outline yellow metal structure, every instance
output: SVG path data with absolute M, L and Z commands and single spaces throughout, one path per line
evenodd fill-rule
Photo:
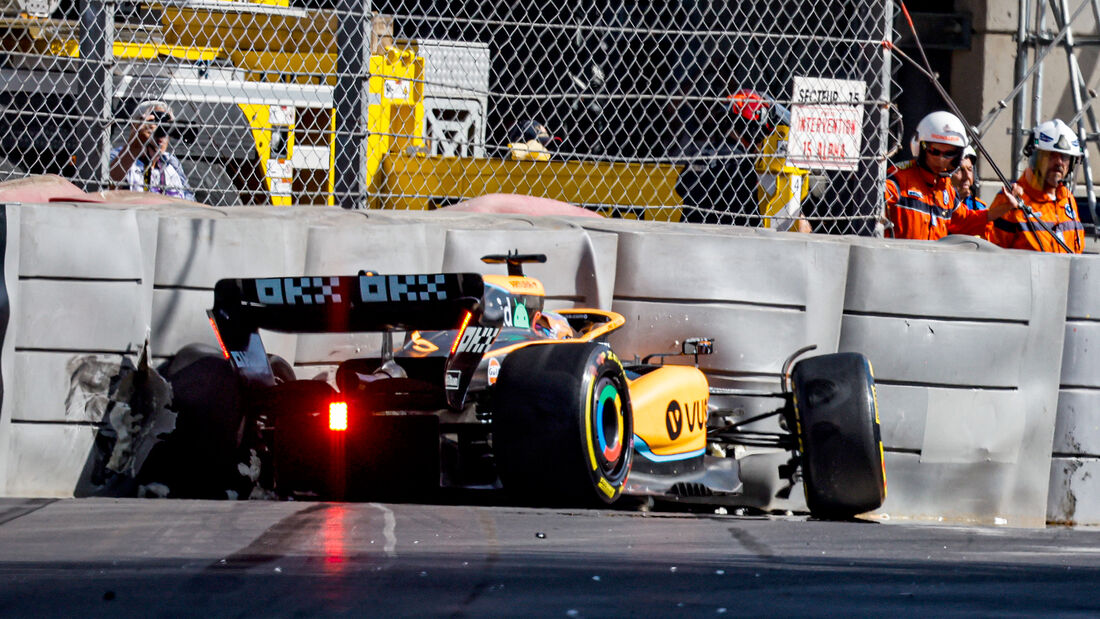
M 379 189 L 380 196 L 371 207 L 423 210 L 491 193 L 513 193 L 543 196 L 590 207 L 608 216 L 663 221 L 680 221 L 682 200 L 674 190 L 680 166 L 664 164 L 615 163 L 580 161 L 518 161 L 498 159 L 475 159 L 435 156 L 405 156 L 398 153 L 387 156 L 383 163 L 383 185 Z
M 175 4 L 155 4 L 151 6 L 162 11 L 161 24 L 165 41 L 171 44 L 188 47 L 218 46 L 224 49 L 284 51 L 294 53 L 335 53 L 336 14 L 330 11 L 291 9 L 285 0 L 273 2 L 244 2 L 222 1 L 216 8 L 212 3 L 197 7 Z M 309 33 L 314 36 L 304 37 L 286 36 L 288 32 Z
M 158 40 L 139 42 L 115 41 L 113 55 L 120 60 L 149 60 L 169 58 L 190 62 L 227 62 L 242 72 L 244 82 L 312 86 L 315 100 L 278 101 L 277 89 L 253 88 L 236 104 L 250 129 L 259 170 L 250 167 L 226 171 L 250 179 L 261 177 L 271 204 L 279 206 L 304 203 L 333 203 L 335 128 L 331 89 L 336 81 L 335 16 L 333 12 L 290 8 L 287 0 L 223 0 L 197 8 L 166 4 L 149 5 L 161 11 Z M 367 178 L 371 187 L 379 188 L 382 162 L 388 152 L 422 149 L 425 144 L 424 61 L 414 50 L 379 45 L 370 57 L 368 69 L 366 134 Z M 71 21 L 25 18 L 5 18 L 0 36 L 1 48 L 13 52 L 79 58 L 78 26 Z M 221 92 L 233 92 L 234 82 L 211 81 L 211 87 Z M 315 36 L 285 36 L 287 32 L 309 32 Z M 272 150 L 273 137 L 280 134 L 280 149 Z
M 773 133 L 766 138 L 761 148 L 761 157 L 756 164 L 756 170 L 760 177 L 758 196 L 760 213 L 765 216 L 763 226 L 786 230 L 791 228 L 801 213 L 801 201 L 807 197 L 809 188 L 807 181 L 809 171 L 796 167 L 787 165 L 787 141 L 790 127 L 780 124 Z
M 388 46 L 383 54 L 370 56 L 368 88 L 365 94 L 369 102 L 366 121 L 367 139 L 367 184 L 374 190 L 381 185 L 380 174 L 383 160 L 389 152 L 402 152 L 424 148 L 425 119 L 423 87 L 425 70 L 424 60 L 412 51 Z M 274 205 L 285 205 L 314 201 L 301 194 L 325 195 L 325 203 L 333 205 L 335 121 L 331 108 L 299 108 L 285 117 L 294 119 L 287 126 L 287 149 L 283 160 L 270 153 L 270 140 L 267 135 L 278 127 L 254 106 L 241 105 L 256 138 L 257 151 Z M 234 65 L 243 68 L 249 81 L 309 84 L 335 86 L 336 58 L 334 54 L 236 50 L 230 55 Z M 323 184 L 292 166 L 293 177 L 287 178 L 273 172 L 273 168 L 295 161 L 295 145 L 325 149 L 328 155 Z M 286 183 L 290 183 L 290 190 L 283 190 Z

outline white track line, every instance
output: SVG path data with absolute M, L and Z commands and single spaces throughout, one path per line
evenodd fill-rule
M 396 547 L 396 534 L 395 536 L 396 520 L 393 511 L 382 505 L 375 503 L 371 503 L 370 505 L 382 511 L 384 515 L 384 522 L 383 533 L 385 540 L 384 550 L 385 554 L 388 558 L 397 558 Z

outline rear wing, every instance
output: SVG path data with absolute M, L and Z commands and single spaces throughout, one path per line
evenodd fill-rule
M 260 329 L 288 333 L 341 333 L 404 330 L 459 330 L 445 367 L 444 380 L 448 404 L 460 408 L 472 374 L 503 323 L 503 314 L 486 316 L 483 300 L 484 284 L 481 275 L 469 273 L 435 273 L 402 275 L 361 274 L 356 276 L 224 279 L 217 282 L 214 292 L 214 306 L 208 313 L 224 353 L 246 382 L 267 386 L 274 385 L 274 378 L 258 333 Z
M 251 331 L 256 328 L 289 333 L 334 333 L 416 329 L 433 330 L 455 328 L 466 311 L 473 311 L 482 300 L 484 287 L 481 275 L 465 273 L 408 275 L 370 275 L 327 277 L 299 277 L 220 280 L 215 287 L 213 313 L 230 321 L 235 328 Z

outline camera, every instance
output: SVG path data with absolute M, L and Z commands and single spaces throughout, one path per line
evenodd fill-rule
M 181 123 L 177 121 L 166 111 L 155 110 L 147 116 L 146 123 L 156 125 L 153 136 L 154 140 L 159 140 L 165 137 L 170 137 L 188 142 L 193 142 L 196 138 L 196 131 L 188 122 Z
M 154 139 L 159 140 L 170 135 L 176 137 L 170 127 L 164 125 L 173 121 L 172 117 L 166 112 L 157 110 L 151 113 L 150 121 L 157 124 L 154 134 Z

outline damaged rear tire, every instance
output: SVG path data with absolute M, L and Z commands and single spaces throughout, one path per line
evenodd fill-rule
M 172 402 L 169 408 L 177 413 L 176 429 L 155 447 L 139 476 L 139 482 L 145 485 L 159 483 L 167 487 L 169 497 L 204 498 L 226 498 L 237 492 L 240 481 L 237 464 L 244 423 L 243 395 L 236 372 L 218 350 L 208 346 L 193 344 L 184 348 L 170 361 L 161 367 L 160 372 L 172 387 Z

